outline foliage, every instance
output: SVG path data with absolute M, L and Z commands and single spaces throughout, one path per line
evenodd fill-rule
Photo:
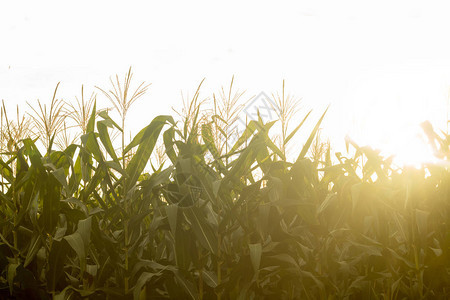
M 0 210 L 0 298 L 54 299 L 145 299 L 149 298 L 198 299 L 449 299 L 450 283 L 450 174 L 446 165 L 428 165 L 421 169 L 407 168 L 396 170 L 374 150 L 353 144 L 356 154 L 348 158 L 336 153 L 338 162 L 333 164 L 329 147 L 313 158 L 307 157 L 325 114 L 320 118 L 294 163 L 287 161 L 284 148 L 293 135 L 283 132 L 283 150 L 272 142 L 270 131 L 275 122 L 249 121 L 246 130 L 231 149 L 218 150 L 215 135 L 217 118 L 202 116 L 198 106 L 191 107 L 186 123 L 180 125 L 170 116 L 157 116 L 121 150 L 122 158 L 117 156 L 110 137 L 110 129 L 123 130 L 104 111 L 98 115 L 94 102 L 79 141 L 62 150 L 52 150 L 52 135 L 44 136 L 47 153 L 40 153 L 35 140 L 24 138 L 2 154 L 0 164 L 2 179 Z M 441 137 L 426 125 L 430 141 L 443 159 L 448 159 L 450 136 Z M 162 138 L 168 160 L 149 172 L 145 171 L 151 156 Z M 126 164 L 121 159 L 132 152 Z M 293 133 L 300 129 L 303 119 Z

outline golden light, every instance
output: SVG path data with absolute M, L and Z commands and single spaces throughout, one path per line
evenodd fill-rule
M 437 76 L 435 71 L 419 67 L 414 70 L 379 70 L 355 82 L 350 96 L 351 100 L 347 114 L 349 121 L 347 130 L 350 137 L 361 146 L 367 145 L 380 150 L 384 157 L 394 155 L 394 164 L 400 167 L 407 166 L 419 167 L 427 163 L 435 163 L 439 161 L 434 155 L 433 150 L 420 124 L 428 120 L 433 122 L 433 126 L 438 133 L 440 129 L 446 131 L 446 122 L 448 106 L 448 83 Z
M 399 132 L 397 136 L 393 135 L 393 141 L 389 144 L 384 146 L 384 150 L 386 154 L 394 155 L 394 163 L 399 166 L 411 166 L 419 168 L 424 164 L 437 162 L 437 158 L 434 156 L 433 151 L 431 147 L 428 143 L 424 135 L 417 132 L 421 129 L 415 127 L 416 133 L 414 134 L 406 135 L 407 132 Z

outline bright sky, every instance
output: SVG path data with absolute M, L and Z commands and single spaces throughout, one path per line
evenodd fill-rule
M 446 130 L 450 78 L 449 7 L 445 1 L 317 1 L 220 1 L 73 1 L 3 1 L 0 6 L 0 95 L 11 111 L 17 104 L 25 110 L 25 101 L 50 101 L 55 85 L 61 80 L 59 96 L 68 100 L 80 95 L 81 83 L 89 94 L 96 86 L 109 88 L 108 77 L 117 73 L 123 77 L 129 66 L 133 66 L 135 80 L 152 83 L 148 94 L 130 110 L 130 123 L 135 132 L 147 124 L 155 115 L 171 113 L 171 106 L 181 106 L 181 91 L 192 96 L 199 82 L 206 77 L 201 96 L 208 96 L 229 84 L 231 77 L 235 74 L 235 86 L 246 91 L 248 97 L 264 92 L 269 93 L 280 91 L 283 78 L 288 92 L 302 98 L 303 113 L 313 107 L 316 121 L 327 105 L 332 104 L 323 129 L 337 148 L 342 147 L 345 133 L 361 144 L 369 144 L 392 153 L 402 153 L 405 160 L 423 151 L 417 142 L 418 124 L 427 119 L 440 129 Z

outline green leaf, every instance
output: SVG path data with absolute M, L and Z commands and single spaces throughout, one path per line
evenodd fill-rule
M 92 217 L 88 217 L 87 219 L 81 220 L 78 223 L 78 227 L 76 231 L 72 234 L 64 237 L 67 242 L 77 254 L 80 261 L 80 265 L 83 269 L 86 264 L 86 255 L 90 242 L 91 223 Z
M 175 278 L 176 276 L 178 282 L 184 290 L 190 297 L 190 298 L 194 300 L 199 299 L 198 294 L 198 292 L 195 285 L 184 276 L 182 275 L 180 271 L 176 270 L 175 272 L 174 270 Z
M 88 218 L 79 221 L 78 224 L 77 232 L 79 232 L 82 238 L 84 243 L 86 246 L 89 245 L 90 241 L 91 226 L 92 222 L 92 217 L 88 217 Z
M 139 276 L 139 278 L 135 286 L 133 289 L 133 299 L 135 300 L 144 299 L 148 299 L 148 296 L 142 295 L 143 297 L 141 298 L 142 287 L 155 276 L 160 276 L 161 274 L 161 272 L 156 273 L 144 272 Z
M 8 266 L 7 273 L 7 277 L 10 293 L 11 296 L 13 294 L 14 284 L 14 279 L 16 275 L 16 270 L 19 265 L 18 263 L 10 263 Z
M 297 132 L 301 127 L 304 123 L 312 111 L 311 109 L 306 115 L 302 121 L 300 123 L 286 138 L 284 142 L 285 145 L 294 137 Z
M 138 144 L 139 146 L 136 153 L 131 160 L 126 169 L 128 176 L 129 176 L 126 181 L 126 190 L 130 190 L 132 186 L 134 186 L 145 167 L 155 146 L 156 142 L 161 131 L 164 125 L 168 122 L 174 123 L 172 117 L 168 116 L 158 116 L 145 128 L 140 132 L 126 148 L 124 151 L 125 153 Z
M 244 131 L 235 144 L 229 152 L 229 153 L 233 153 L 249 139 L 257 129 L 261 127 L 256 121 L 252 120 L 251 120 Z
M 265 147 L 264 139 L 261 137 L 262 133 L 259 133 L 251 140 L 249 144 L 239 156 L 236 160 L 233 161 L 232 167 L 228 174 L 225 177 L 221 184 L 221 187 L 224 186 L 224 182 L 234 182 L 240 179 L 241 177 L 250 173 L 252 164 L 254 163 L 256 158 L 262 147 Z
M 109 136 L 108 129 L 108 123 L 105 121 L 98 121 L 97 124 L 97 128 L 99 133 L 99 137 L 103 145 L 108 153 L 116 163 L 119 161 L 116 154 L 110 138 Z
M 80 265 L 84 265 L 86 261 L 86 257 L 85 246 L 83 240 L 80 233 L 76 232 L 72 234 L 64 237 L 64 238 L 76 253 L 80 260 Z
M 51 173 L 58 181 L 65 189 L 67 187 L 67 183 L 65 173 L 63 168 L 59 168 L 57 169 L 51 172 Z
M 169 205 L 165 207 L 166 212 L 170 227 L 171 230 L 174 235 L 176 234 L 177 226 L 177 225 L 178 205 Z
M 54 240 L 48 257 L 48 267 L 46 275 L 47 286 L 48 292 L 55 292 L 56 285 L 61 279 L 61 277 L 64 273 L 64 269 L 65 261 L 67 256 L 68 246 L 66 240 L 58 241 Z
M 54 295 L 53 300 L 64 300 L 71 299 L 72 296 L 74 292 L 73 291 L 73 287 L 69 286 L 67 286 L 59 293 Z
M 327 195 L 320 205 L 317 210 L 317 215 L 319 215 L 323 213 L 329 206 L 334 204 L 337 200 L 337 198 L 336 194 L 332 193 L 331 193 Z
M 192 259 L 192 252 L 197 250 L 195 242 L 192 235 L 187 231 L 184 230 L 181 226 L 177 226 L 177 230 L 174 236 L 174 241 L 172 245 L 174 249 L 177 267 L 182 270 L 188 270 L 191 265 Z
M 319 129 L 320 125 L 323 120 L 328 109 L 328 107 L 324 112 L 319 120 L 316 124 L 307 141 L 303 147 L 297 159 L 298 160 L 303 159 L 307 153 L 309 149 L 309 148 L 313 141 Z
M 40 182 L 41 186 L 41 190 L 40 195 L 43 202 L 43 212 L 42 217 L 44 221 L 44 227 L 47 233 L 51 233 L 56 226 L 58 219 L 60 205 L 61 187 L 56 177 L 47 175 L 40 179 L 45 182 Z
M 202 125 L 202 137 L 205 144 L 210 153 L 212 154 L 215 160 L 215 162 L 219 165 L 221 169 L 225 169 L 225 165 L 224 165 L 220 156 L 220 154 L 215 144 L 214 139 L 212 134 L 211 123 L 207 123 Z
M 31 262 L 34 258 L 36 254 L 41 247 L 41 239 L 39 234 L 34 234 L 34 235 L 30 243 L 30 245 L 28 249 L 24 264 L 24 267 L 27 267 Z
M 255 274 L 256 273 L 259 271 L 262 253 L 262 247 L 261 243 L 256 243 L 258 244 L 249 244 L 250 256 L 250 257 Z
M 196 207 L 190 207 L 186 209 L 185 208 L 184 213 L 186 217 L 190 222 L 194 231 L 195 235 L 202 246 L 211 253 L 216 254 L 217 250 L 217 238 L 211 226 L 208 221 L 205 217 L 200 208 Z
M 98 112 L 98 115 L 104 119 L 105 121 L 105 125 L 107 125 L 109 127 L 113 128 L 113 127 L 117 128 L 120 132 L 123 132 L 123 130 L 109 115 L 107 110 L 102 110 Z
M 174 143 L 175 131 L 173 127 L 171 127 L 165 131 L 163 135 L 163 139 L 166 151 L 165 152 L 167 156 L 168 156 L 172 163 L 175 163 L 176 159 L 176 153 L 174 147 Z
M 124 149 L 124 153 L 128 152 L 133 148 L 141 144 L 145 140 L 155 135 L 155 131 L 156 131 L 164 126 L 168 121 L 171 125 L 172 124 L 174 123 L 173 118 L 170 116 L 165 115 L 161 115 L 156 117 L 152 120 L 150 124 L 141 130 L 139 132 L 133 139 L 129 145 Z M 160 134 L 158 133 L 157 137 Z
M 96 109 L 96 101 L 94 101 L 93 107 L 90 118 L 89 117 L 88 123 L 86 128 L 86 132 L 94 132 L 95 127 Z
M 208 271 L 203 270 L 202 273 L 202 277 L 206 284 L 211 287 L 215 289 L 218 285 L 218 280 L 216 272 Z
M 94 132 L 88 132 L 80 137 L 80 139 L 85 147 L 86 150 L 94 156 L 95 160 L 99 162 L 103 162 L 104 161 L 103 157 L 103 153 L 101 151 L 99 146 Z

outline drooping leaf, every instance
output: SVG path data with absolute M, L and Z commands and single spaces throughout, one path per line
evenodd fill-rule
M 135 155 L 132 158 L 126 169 L 128 176 L 129 176 L 126 181 L 126 189 L 128 190 L 135 184 L 139 177 L 141 173 L 144 169 L 149 159 L 161 131 L 164 125 L 168 122 L 174 123 L 172 117 L 168 116 L 158 116 L 132 140 L 132 142 L 128 145 L 124 151 L 126 153 L 132 148 L 139 145 Z

